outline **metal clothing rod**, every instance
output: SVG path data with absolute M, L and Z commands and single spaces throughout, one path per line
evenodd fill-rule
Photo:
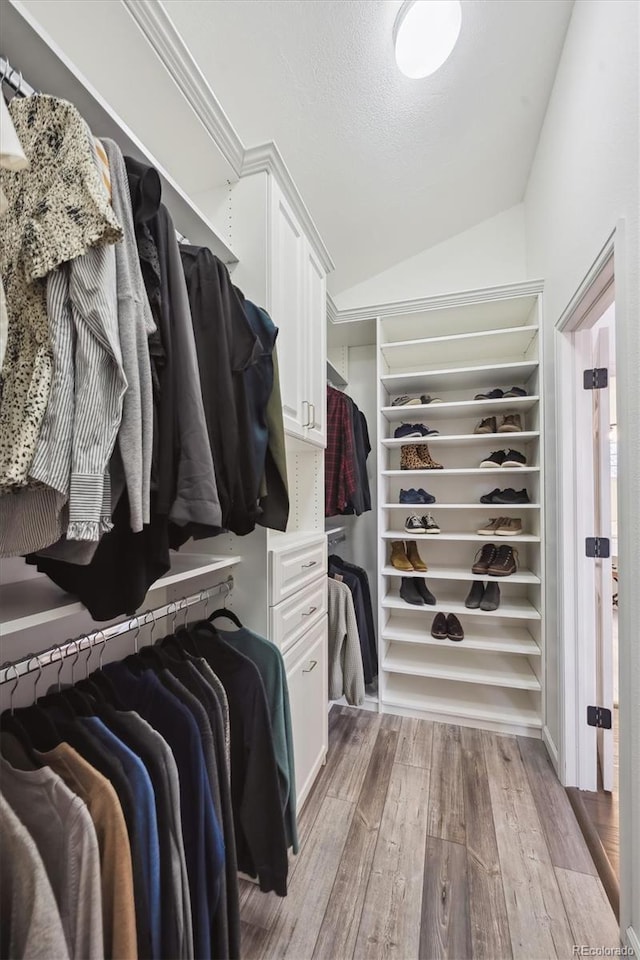
M 0 72 L 1 82 L 6 83 L 19 95 L 26 96 L 33 96 L 37 91 L 23 79 L 21 72 L 14 69 L 5 57 L 0 57 Z
M 16 681 L 22 676 L 37 671 L 50 664 L 59 662 L 68 657 L 89 649 L 98 643 L 104 643 L 116 637 L 154 623 L 159 619 L 171 615 L 175 617 L 181 612 L 198 603 L 203 602 L 224 589 L 228 597 L 232 591 L 235 580 L 230 575 L 227 579 L 187 597 L 169 603 L 161 607 L 145 611 L 119 623 L 81 635 L 77 638 L 52 647 L 36 654 L 31 654 L 15 662 L 5 662 L 0 668 L 0 685 L 9 681 Z
M 343 529 L 332 531 L 327 531 L 327 541 L 329 546 L 342 542 L 346 541 L 347 538 L 346 533 Z

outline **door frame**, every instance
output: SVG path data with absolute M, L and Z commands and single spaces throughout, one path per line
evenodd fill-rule
M 615 230 L 606 242 L 585 278 L 555 325 L 554 336 L 556 382 L 556 429 L 560 536 L 557 560 L 561 640 L 561 716 L 562 730 L 559 746 L 559 771 L 563 784 L 593 791 L 597 786 L 597 754 L 596 729 L 586 725 L 586 705 L 595 702 L 595 631 L 588 621 L 594 578 L 588 571 L 584 577 L 584 538 L 592 532 L 584 528 L 585 510 L 578 510 L 575 493 L 582 470 L 580 448 L 576 441 L 590 429 L 590 419 L 585 422 L 586 410 L 578 401 L 581 372 L 587 363 L 575 333 L 595 323 L 614 299 L 614 262 L 617 244 Z

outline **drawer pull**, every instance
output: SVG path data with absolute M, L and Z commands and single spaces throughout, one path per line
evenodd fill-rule
M 302 617 L 310 616 L 311 615 L 318 609 L 317 606 L 311 606 L 309 610 L 306 612 L 302 612 Z
M 313 566 L 317 565 L 318 561 L 314 560 L 307 563 L 302 564 L 301 567 L 302 569 L 307 568 L 313 567 Z
M 311 662 L 310 660 L 310 665 L 307 669 L 303 669 L 302 672 L 305 673 L 310 673 L 317 665 L 318 661 L 316 660 L 312 660 Z

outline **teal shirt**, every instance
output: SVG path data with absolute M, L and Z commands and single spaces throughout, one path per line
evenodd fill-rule
M 271 723 L 274 747 L 280 782 L 285 831 L 288 846 L 292 847 L 294 853 L 298 853 L 298 843 L 296 817 L 296 797 L 293 742 L 288 691 L 283 657 L 279 649 L 272 643 L 246 628 L 228 631 L 220 629 L 216 623 L 216 629 L 222 639 L 253 662 L 258 670 L 264 686 Z

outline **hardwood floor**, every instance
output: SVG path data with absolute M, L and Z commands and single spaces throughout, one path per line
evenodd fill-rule
M 291 858 L 288 898 L 262 894 L 254 884 L 241 880 L 242 957 L 246 960 L 379 960 L 416 960 L 482 958 L 486 960 L 571 958 L 574 945 L 613 947 L 618 945 L 618 926 L 567 798 L 552 769 L 541 741 L 500 736 L 458 727 L 334 706 L 330 715 L 329 757 L 299 817 L 300 854 Z

